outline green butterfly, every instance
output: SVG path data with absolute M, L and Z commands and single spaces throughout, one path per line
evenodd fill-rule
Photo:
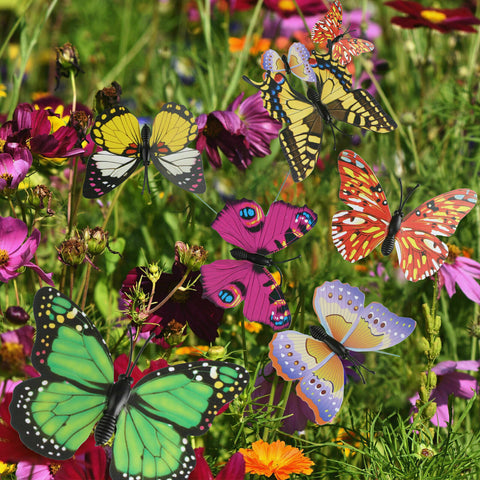
M 39 290 L 34 299 L 34 311 L 36 322 L 36 339 L 32 353 L 32 363 L 42 376 L 24 381 L 15 388 L 10 407 L 11 423 L 27 447 L 43 456 L 57 460 L 69 459 L 89 436 L 95 423 L 95 439 L 97 444 L 106 443 L 115 432 L 110 470 L 112 480 L 148 480 L 187 479 L 195 464 L 195 456 L 186 436 L 204 434 L 220 409 L 238 395 L 248 383 L 249 375 L 245 369 L 237 365 L 216 361 L 201 361 L 171 366 L 148 374 L 133 387 L 131 374 L 138 357 L 115 383 L 113 364 L 109 350 L 97 329 L 76 304 L 53 288 L 46 287 Z

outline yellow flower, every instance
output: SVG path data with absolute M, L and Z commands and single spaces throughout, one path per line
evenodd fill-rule
M 269 477 L 274 474 L 277 480 L 287 480 L 293 473 L 310 475 L 313 471 L 311 466 L 315 463 L 302 454 L 303 450 L 286 445 L 285 442 L 278 440 L 270 444 L 262 440 L 258 440 L 252 444 L 252 449 L 239 449 L 240 453 L 244 456 L 246 473 L 252 473 Z
M 16 471 L 16 465 L 14 464 L 10 464 L 0 461 L 0 479 L 2 475 L 10 474 Z

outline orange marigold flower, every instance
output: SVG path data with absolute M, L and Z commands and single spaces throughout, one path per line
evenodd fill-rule
M 254 35 L 253 40 L 253 44 L 250 48 L 250 54 L 255 56 L 264 51 L 269 49 L 271 45 L 271 39 L 261 38 L 257 35 Z M 233 53 L 242 51 L 244 49 L 246 37 L 245 36 L 240 38 L 234 37 L 229 37 L 229 50 Z
M 239 449 L 245 460 L 245 464 L 246 472 L 261 475 L 268 477 L 275 475 L 276 480 L 287 480 L 294 473 L 310 475 L 313 471 L 311 466 L 315 463 L 302 454 L 303 450 L 287 445 L 282 441 L 278 440 L 270 444 L 262 440 L 258 440 L 252 444 L 252 449 Z

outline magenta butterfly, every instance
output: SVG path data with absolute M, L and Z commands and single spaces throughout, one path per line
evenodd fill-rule
M 407 338 L 415 330 L 416 322 L 412 319 L 397 316 L 381 304 L 375 302 L 364 307 L 364 295 L 359 289 L 335 280 L 316 288 L 313 300 L 313 305 L 321 325 L 310 326 L 311 336 L 290 330 L 275 333 L 269 345 L 269 356 L 279 376 L 288 381 L 299 380 L 296 389 L 297 395 L 307 403 L 314 413 L 316 423 L 324 424 L 332 421 L 342 405 L 345 379 L 345 374 L 342 360 L 351 360 L 357 367 L 361 366 L 350 353 L 382 350 L 395 345 Z
M 341 181 L 339 198 L 353 210 L 338 211 L 332 218 L 332 233 L 333 243 L 344 259 L 353 263 L 365 257 L 382 242 L 381 253 L 389 256 L 395 245 L 399 263 L 407 279 L 415 282 L 432 275 L 441 267 L 448 255 L 448 246 L 438 239 L 437 235 L 450 236 L 454 233 L 460 221 L 476 205 L 477 195 L 472 189 L 457 189 L 432 198 L 413 210 L 404 217 L 403 208 L 409 196 L 403 202 L 401 198 L 399 207 L 392 216 L 384 191 L 372 170 L 360 156 L 349 150 L 344 150 L 339 154 L 338 165 Z
M 291 73 L 305 81 L 316 82 L 316 77 L 309 61 L 310 57 L 310 53 L 304 45 L 299 42 L 295 42 L 290 46 L 287 57 L 283 55 L 282 57 L 275 51 L 271 49 L 264 52 L 260 61 L 262 68 L 268 72 L 277 73 Z
M 364 39 L 351 38 L 347 32 L 342 32 L 342 7 L 340 2 L 336 0 L 332 4 L 329 10 L 322 20 L 320 20 L 314 25 L 311 35 L 312 40 L 322 48 L 328 48 L 332 55 L 332 58 L 340 63 L 340 65 L 344 66 L 351 62 L 353 57 L 374 50 L 374 44 Z
M 317 220 L 317 215 L 307 207 L 298 207 L 279 201 L 272 204 L 267 215 L 264 214 L 262 208 L 253 201 L 244 199 L 227 202 L 211 225 L 222 237 L 225 241 L 241 247 L 230 250 L 235 260 L 218 260 L 201 268 L 203 295 L 218 306 L 224 308 L 234 307 L 244 301 L 243 315 L 249 320 L 267 324 L 276 330 L 288 327 L 291 321 L 291 315 L 280 286 L 266 267 L 275 265 L 272 259 L 266 256 L 285 248 L 311 230 Z

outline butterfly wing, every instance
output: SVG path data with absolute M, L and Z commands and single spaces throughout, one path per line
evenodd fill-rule
M 288 64 L 290 69 L 292 73 L 302 80 L 310 82 L 316 82 L 316 77 L 311 66 L 309 62 L 310 57 L 310 53 L 306 47 L 302 43 L 298 42 L 294 42 L 289 48 L 288 57 Z
M 137 168 L 141 160 L 134 158 L 113 154 L 105 150 L 93 155 L 88 161 L 85 179 L 83 187 L 83 194 L 85 198 L 97 198 L 109 192 L 118 186 L 130 176 Z
M 316 224 L 317 216 L 313 211 L 306 206 L 300 207 L 294 206 L 281 201 L 272 203 L 267 216 L 256 202 L 245 199 L 228 201 L 211 226 L 222 236 L 225 241 L 238 246 L 251 253 L 258 253 L 266 255 L 276 252 L 286 247 L 307 233 Z
M 108 389 L 113 382 L 113 366 L 109 351 L 98 331 L 77 305 L 52 287 L 39 289 L 35 297 L 33 306 L 37 329 L 36 339 L 32 352 L 32 363 L 42 376 L 24 381 L 15 388 L 10 408 L 12 426 L 17 430 L 24 444 L 40 455 L 60 460 L 70 458 L 90 434 L 94 425 L 100 418 L 106 405 Z
M 406 216 L 402 222 L 400 230 L 396 236 L 396 248 L 400 266 L 404 272 L 407 279 L 411 281 L 417 281 L 432 275 L 436 272 L 445 261 L 448 255 L 448 248 L 437 236 L 452 236 L 462 218 L 476 205 L 477 195 L 473 190 L 463 189 L 457 189 L 435 197 L 425 202 Z
M 268 49 L 261 55 L 260 62 L 261 66 L 265 71 L 270 72 L 276 73 L 283 72 L 287 72 L 283 61 L 279 54 L 273 49 Z
M 320 48 L 326 48 L 328 44 L 328 41 L 333 41 L 337 36 L 341 34 L 342 18 L 342 7 L 340 2 L 337 0 L 332 3 L 330 8 L 326 15 L 313 26 L 311 36 L 314 43 L 318 43 Z
M 197 193 L 203 193 L 206 189 L 201 156 L 199 152 L 185 147 L 197 137 L 198 128 L 192 113 L 182 106 L 172 102 L 164 104 L 155 118 L 152 128 L 149 153 L 153 164 L 166 178 L 179 187 L 185 190 Z
M 332 58 L 336 61 L 338 61 L 340 65 L 347 65 L 352 61 L 352 57 L 355 56 L 372 51 L 374 48 L 374 44 L 366 40 L 354 38 L 345 38 L 345 37 L 335 42 L 332 48 Z
M 334 119 L 365 129 L 380 133 L 386 133 L 394 130 L 397 126 L 393 119 L 386 113 L 370 93 L 362 89 L 352 90 L 351 76 L 344 66 L 333 60 L 330 55 L 319 55 L 315 55 L 316 63 L 313 69 L 318 78 L 318 89 L 320 93 L 320 101 L 327 108 L 329 113 Z
M 126 478 L 141 478 L 145 480 L 164 480 L 172 478 L 187 478 L 195 465 L 195 455 L 186 437 L 190 435 L 201 435 L 209 429 L 218 411 L 241 393 L 248 383 L 249 375 L 247 371 L 238 365 L 215 361 L 202 361 L 193 363 L 176 365 L 155 371 L 142 378 L 133 389 L 126 408 L 119 417 L 113 448 L 113 460 L 110 472 L 113 480 L 122 480 Z
M 359 289 L 336 280 L 331 282 L 326 282 L 315 290 L 313 301 L 313 305 L 320 322 L 328 334 L 344 345 L 347 349 L 355 351 L 372 351 L 381 350 L 398 344 L 410 335 L 415 328 L 416 322 L 410 318 L 397 316 L 381 304 L 375 302 L 365 307 L 364 302 L 364 294 Z
M 245 300 L 243 312 L 244 316 L 250 321 L 260 322 L 269 325 L 275 330 L 288 327 L 291 321 L 291 314 L 280 287 L 268 270 L 257 266 L 246 260 L 218 260 L 210 264 L 201 266 L 201 275 L 203 291 L 203 296 L 207 298 L 221 308 L 230 308 L 236 306 Z
M 340 358 L 332 352 L 326 344 L 309 336 L 290 330 L 275 333 L 269 345 L 269 356 L 278 374 L 285 380 L 290 381 L 299 379 L 296 389 L 297 395 L 307 403 L 314 413 L 316 423 L 322 424 L 332 421 L 341 406 L 343 400 L 344 380 L 344 369 Z
M 341 181 L 339 199 L 354 210 L 336 212 L 332 219 L 332 237 L 334 245 L 346 261 L 355 262 L 366 256 L 384 240 L 387 234 L 391 216 L 386 196 L 375 174 L 362 158 L 354 152 L 349 150 L 345 150 L 340 153 L 338 160 L 338 167 Z
M 280 132 L 279 137 L 282 150 L 289 164 L 293 180 L 297 182 L 302 181 L 312 173 L 319 155 L 323 132 L 323 120 L 310 100 L 292 88 L 284 76 L 280 74 L 275 75 L 266 73 L 262 83 L 255 82 L 244 76 L 244 80 L 260 90 L 264 106 L 272 118 L 279 120 L 287 124 L 284 129 Z
M 128 178 L 137 168 L 142 161 L 141 157 L 142 141 L 138 119 L 123 106 L 114 106 L 97 116 L 91 131 L 91 136 L 95 143 L 102 148 L 103 152 L 94 154 L 90 159 L 87 165 L 83 193 L 86 198 L 97 198 L 112 190 Z

